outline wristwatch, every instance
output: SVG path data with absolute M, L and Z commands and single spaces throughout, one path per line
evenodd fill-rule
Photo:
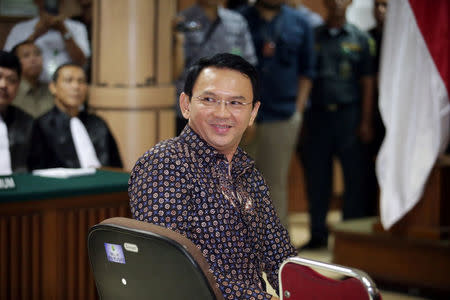
M 66 41 L 72 38 L 73 36 L 71 32 L 69 31 L 68 31 L 63 35 L 63 39 Z

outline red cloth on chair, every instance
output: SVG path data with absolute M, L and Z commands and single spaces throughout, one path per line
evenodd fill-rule
M 281 275 L 283 299 L 288 300 L 311 300 L 315 299 L 325 300 L 329 299 L 338 300 L 362 300 L 369 299 L 369 296 L 361 282 L 355 278 L 350 278 L 342 280 L 337 280 L 326 277 L 319 273 L 309 267 L 291 263 L 287 263 L 283 269 Z M 285 292 L 287 290 L 290 294 L 290 298 L 286 297 Z

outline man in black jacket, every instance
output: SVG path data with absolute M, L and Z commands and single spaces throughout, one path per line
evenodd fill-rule
M 121 160 L 116 143 L 105 121 L 98 117 L 81 110 L 83 104 L 86 100 L 88 87 L 84 70 L 77 64 L 66 64 L 61 66 L 56 70 L 49 88 L 55 99 L 55 105 L 52 110 L 37 119 L 33 128 L 32 138 L 33 152 L 29 160 L 30 168 L 35 169 L 61 167 L 71 168 L 88 167 L 99 167 L 103 166 L 122 167 Z
M 0 50 L 0 175 L 9 175 L 14 172 L 27 172 L 27 160 L 30 150 L 30 139 L 33 120 L 31 116 L 22 110 L 11 105 L 16 96 L 20 81 L 21 69 L 20 63 L 17 57 L 11 53 Z

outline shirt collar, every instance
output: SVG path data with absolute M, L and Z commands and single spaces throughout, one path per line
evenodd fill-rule
M 333 28 L 326 27 L 327 29 L 327 33 L 331 36 L 337 36 L 343 33 L 347 34 L 347 33 L 351 32 L 350 24 L 349 23 L 345 23 L 341 28 Z M 338 30 L 338 33 L 334 35 L 331 32 L 331 30 L 335 30 L 336 29 Z
M 30 93 L 32 91 L 32 87 L 30 83 L 27 80 L 23 79 L 22 79 L 19 86 L 19 90 L 20 90 L 26 94 Z
M 228 162 L 225 156 L 217 151 L 215 148 L 210 145 L 202 138 L 187 124 L 181 133 L 178 138 L 182 142 L 188 145 L 190 151 L 200 157 L 205 161 L 210 161 L 211 165 L 217 164 L 221 162 L 226 162 L 228 165 Z M 233 178 L 239 176 L 245 172 L 249 167 L 254 167 L 254 162 L 252 158 L 244 151 L 239 147 L 238 147 L 232 159 L 232 169 L 231 171 Z
M 199 19 L 199 20 L 204 27 L 205 29 L 208 24 L 208 26 L 214 22 L 215 21 L 211 21 L 205 13 L 203 9 L 197 4 L 194 4 L 193 7 L 195 14 Z M 223 10 L 224 9 L 219 6 L 218 9 L 218 16 L 216 16 L 220 19 L 222 17 L 224 12 Z
M 69 122 L 71 117 L 67 114 L 59 109 L 55 104 L 52 110 L 53 112 L 57 117 L 57 118 L 63 120 L 61 121 Z

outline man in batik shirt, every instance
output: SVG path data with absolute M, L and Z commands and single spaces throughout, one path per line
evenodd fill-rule
M 134 218 L 169 228 L 186 236 L 201 249 L 226 299 L 279 299 L 266 292 L 262 272 L 266 273 L 271 286 L 278 291 L 278 270 L 281 263 L 287 258 L 296 254 L 287 233 L 276 214 L 270 198 L 267 186 L 260 172 L 255 168 L 253 160 L 238 146 L 245 129 L 253 123 L 260 105 L 256 96 L 257 87 L 256 72 L 253 66 L 239 56 L 231 54 L 219 54 L 211 58 L 202 59 L 191 68 L 186 80 L 184 91 L 180 96 L 180 107 L 184 117 L 188 120 L 188 125 L 178 137 L 159 143 L 140 158 L 133 169 L 129 183 L 129 191 L 131 210 Z

